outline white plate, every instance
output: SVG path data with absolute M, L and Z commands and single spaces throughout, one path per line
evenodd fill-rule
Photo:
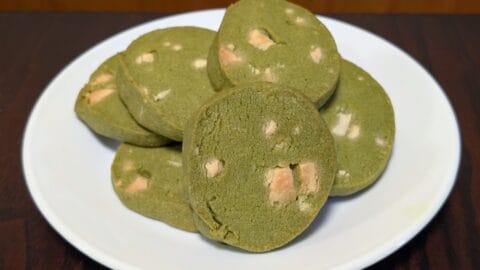
M 440 87 L 427 71 L 408 55 L 390 43 L 360 28 L 332 19 L 320 17 L 334 35 L 342 55 L 367 70 L 384 86 L 394 105 L 397 131 L 393 155 L 388 167 L 378 183 L 360 195 L 344 199 L 331 199 L 307 232 L 284 248 L 266 254 L 252 254 L 241 252 L 208 242 L 196 234 L 184 232 L 126 210 L 115 196 L 110 181 L 110 165 L 114 155 L 115 143 L 95 137 L 74 115 L 73 106 L 77 93 L 90 74 L 102 61 L 115 52 L 123 50 L 133 39 L 150 30 L 172 26 L 191 25 L 216 29 L 221 21 L 224 10 L 211 10 L 178 15 L 149 22 L 120 33 L 104 41 L 81 55 L 60 72 L 44 91 L 30 115 L 23 141 L 23 164 L 26 182 L 36 204 L 47 220 L 64 238 L 90 257 L 107 266 L 117 269 L 185 269 L 293 269 L 301 265 L 302 269 L 347 268 L 365 267 L 392 253 L 416 235 L 435 215 L 446 199 L 454 183 L 459 163 L 460 143 L 458 128 L 452 108 Z

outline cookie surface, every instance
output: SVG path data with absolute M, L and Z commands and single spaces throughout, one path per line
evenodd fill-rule
M 321 110 L 321 114 L 329 126 L 334 137 L 337 149 L 338 169 L 331 195 L 349 195 L 359 191 L 373 184 L 385 168 L 391 154 L 395 133 L 394 112 L 389 98 L 381 86 L 366 72 L 354 64 L 346 60 L 342 60 L 340 80 L 336 92 L 329 102 Z
M 247 82 L 263 81 L 284 84 L 291 88 L 296 89 L 306 96 L 319 107 L 324 104 L 334 91 L 339 74 L 340 60 L 333 37 L 323 24 L 310 12 L 298 6 L 282 0 L 240 0 L 227 9 L 215 40 L 210 50 L 208 58 L 208 70 L 211 81 L 217 90 Z
M 205 29 L 194 27 L 174 27 L 153 31 L 143 35 L 131 43 L 122 55 L 120 72 L 118 81 L 121 97 L 131 113 L 140 124 L 157 133 L 177 141 L 182 141 L 184 126 L 187 120 L 203 101 L 214 94 L 206 70 L 208 50 L 213 40 L 215 32 Z
M 136 212 L 145 216 L 160 220 L 172 226 L 188 231 L 196 231 L 192 218 L 192 213 L 188 204 L 187 195 L 183 178 L 181 154 L 181 146 L 167 146 L 155 148 L 147 148 L 139 147 L 127 144 L 123 144 L 118 147 L 114 161 L 111 168 L 112 176 L 112 184 L 117 195 L 124 205 L 128 208 Z
M 263 82 L 248 84 L 224 90 L 206 102 L 190 120 L 185 133 L 183 148 L 184 169 L 190 203 L 194 212 L 194 220 L 198 230 L 206 237 L 247 250 L 257 252 L 267 251 L 284 245 L 302 232 L 312 221 L 326 200 L 334 180 L 336 165 L 333 139 L 314 105 L 305 97 L 283 86 Z
M 78 95 L 74 108 L 77 115 L 84 123 L 97 133 L 106 137 L 133 144 L 144 146 L 159 146 L 169 142 L 170 140 L 162 136 L 156 134 L 139 125 L 131 116 L 119 97 L 116 81 L 117 70 L 119 62 L 119 55 L 117 54 L 108 59 L 98 67 L 96 71 L 91 76 L 88 83 L 83 87 Z

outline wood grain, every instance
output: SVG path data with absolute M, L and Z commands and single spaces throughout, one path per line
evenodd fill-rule
M 168 1 L 146 0 L 133 1 L 129 0 L 103 1 L 91 0 L 5 0 L 0 2 L 0 10 L 9 11 L 109 11 L 136 12 L 175 12 L 224 7 L 226 7 L 235 0 L 205 0 L 183 1 Z M 480 2 L 476 0 L 419 0 L 417 1 L 407 0 L 299 0 L 292 0 L 292 2 L 302 5 L 317 13 L 363 13 L 367 12 L 372 13 L 480 13 Z
M 0 44 L 0 269 L 103 269 L 103 267 L 82 254 L 60 237 L 48 224 L 35 207 L 28 193 L 21 170 L 20 153 L 21 141 L 25 123 L 32 107 L 46 85 L 63 67 L 82 52 L 102 40 L 123 29 L 162 16 L 154 14 L 85 13 L 17 13 L 0 13 L 0 31 L 3 35 Z M 441 211 L 422 232 L 398 251 L 374 265 L 369 269 L 480 269 L 480 84 L 480 16 L 358 15 L 335 15 L 333 16 L 369 30 L 393 42 L 410 54 L 429 70 L 442 86 L 456 111 L 461 130 L 463 147 L 461 166 L 453 192 Z

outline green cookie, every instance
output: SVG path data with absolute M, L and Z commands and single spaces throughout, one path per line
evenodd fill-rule
M 327 29 L 312 13 L 298 6 L 282 0 L 240 0 L 227 9 L 215 40 L 209 52 L 208 61 L 208 70 L 211 82 L 217 90 L 247 82 L 266 81 L 285 85 L 300 92 L 306 96 L 319 107 L 324 104 L 334 91 L 339 74 L 340 58 L 333 38 Z
M 188 231 L 196 231 L 192 218 L 192 213 L 188 203 L 187 195 L 183 178 L 181 154 L 180 146 L 170 146 L 155 148 L 144 148 L 126 144 L 121 144 L 118 149 L 111 169 L 112 173 L 112 181 L 114 189 L 120 199 L 125 206 L 134 211 L 145 216 L 160 220 L 172 226 Z
M 352 194 L 365 188 L 374 183 L 385 168 L 391 154 L 395 133 L 394 113 L 391 102 L 381 86 L 366 72 L 349 61 L 342 60 L 339 84 L 334 96 L 321 110 L 321 114 L 329 126 L 335 139 L 337 151 L 338 169 L 331 195 L 343 196 Z
M 336 161 L 333 138 L 314 105 L 302 95 L 284 86 L 261 82 L 239 86 L 222 91 L 204 104 L 190 120 L 185 131 L 183 154 L 185 177 L 187 183 L 190 203 L 194 213 L 194 220 L 198 230 L 207 237 L 249 251 L 262 252 L 277 248 L 287 243 L 307 228 L 326 201 L 335 177 Z
M 144 35 L 133 41 L 122 55 L 120 72 L 118 80 L 120 95 L 124 102 L 135 119 L 144 126 L 157 133 L 177 141 L 182 141 L 184 127 L 187 120 L 203 101 L 214 94 L 206 70 L 208 50 L 216 33 L 206 29 L 191 27 L 174 27 L 165 29 L 153 31 Z
M 95 132 L 101 135 L 124 142 L 144 146 L 160 146 L 170 141 L 169 139 L 155 134 L 139 125 L 131 116 L 122 102 L 118 94 L 116 80 L 117 70 L 120 56 L 116 54 L 105 61 L 91 76 L 88 83 L 83 87 L 78 95 L 75 105 L 75 111 L 78 117 Z

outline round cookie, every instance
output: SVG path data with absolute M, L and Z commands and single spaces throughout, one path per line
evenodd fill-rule
M 124 142 L 142 146 L 159 146 L 171 141 L 168 139 L 154 133 L 141 126 L 134 120 L 121 100 L 117 90 L 116 78 L 119 59 L 119 55 L 116 54 L 102 63 L 90 77 L 89 81 L 81 90 L 77 98 L 74 109 L 78 117 L 95 132 L 101 135 Z
M 257 82 L 224 90 L 205 103 L 190 120 L 185 131 L 183 150 L 184 169 L 190 203 L 194 213 L 194 220 L 198 230 L 206 237 L 253 252 L 262 252 L 277 248 L 287 243 L 307 228 L 326 201 L 335 177 L 336 161 L 333 138 L 314 105 L 304 96 L 283 86 L 262 82 Z
M 303 8 L 283 0 L 240 0 L 227 9 L 215 40 L 209 52 L 207 67 L 212 84 L 218 90 L 247 82 L 264 81 L 283 84 L 304 94 L 319 107 L 324 104 L 334 91 L 339 74 L 340 58 L 333 38 L 326 27 L 311 13 Z
M 183 180 L 183 176 L 181 154 L 181 149 L 180 145 L 155 148 L 143 148 L 127 144 L 123 144 L 118 147 L 116 155 L 111 168 L 113 186 L 116 193 L 124 205 L 128 208 L 136 212 L 145 216 L 160 220 L 172 226 L 188 231 L 196 231 L 192 218 L 192 213 L 188 203 L 186 188 Z
M 122 55 L 118 82 L 121 97 L 131 113 L 138 122 L 153 131 L 176 141 L 182 140 L 185 123 L 192 113 L 199 107 L 202 102 L 215 93 L 210 83 L 206 70 L 208 50 L 215 36 L 215 32 L 205 29 L 194 27 L 173 27 L 150 32 L 143 35 L 131 43 Z
M 395 133 L 394 112 L 389 98 L 380 85 L 366 72 L 359 67 L 348 61 L 342 59 L 340 79 L 337 90 L 332 98 L 321 110 L 321 114 L 329 126 L 336 142 L 338 167 L 337 174 L 330 196 L 343 196 L 352 194 L 365 188 L 374 183 L 385 168 L 391 154 Z

